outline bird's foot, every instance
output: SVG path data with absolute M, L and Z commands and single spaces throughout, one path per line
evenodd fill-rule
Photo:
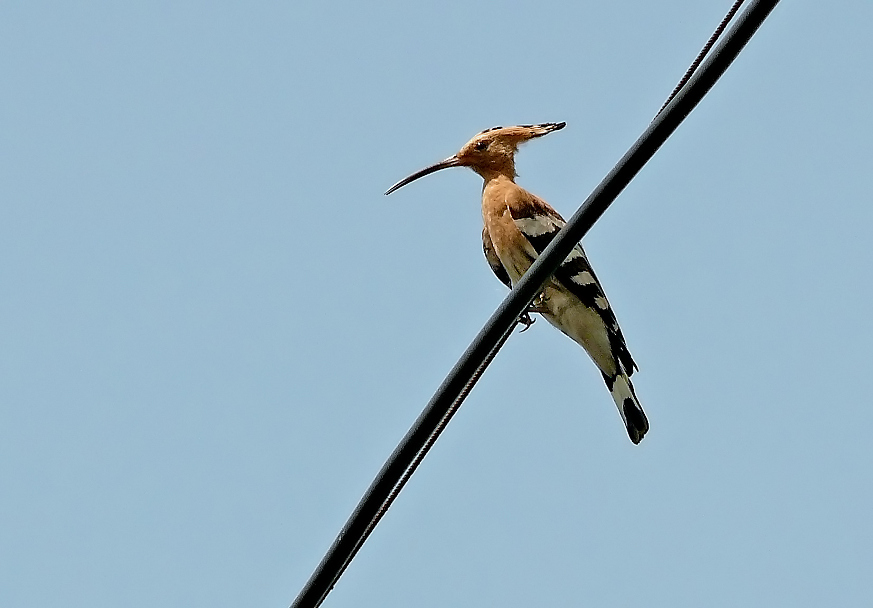
M 518 318 L 518 322 L 524 326 L 520 333 L 522 333 L 526 331 L 534 324 L 535 320 L 530 315 L 528 311 L 526 311 Z
M 528 329 L 536 321 L 531 316 L 532 313 L 537 313 L 541 314 L 549 311 L 545 304 L 546 300 L 546 297 L 544 293 L 540 293 L 522 315 L 519 317 L 518 322 L 526 327 L 520 331 L 522 333 Z

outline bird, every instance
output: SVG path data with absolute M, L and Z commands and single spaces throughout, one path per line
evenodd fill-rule
M 564 128 L 565 122 L 490 128 L 477 134 L 454 155 L 414 173 L 393 185 L 385 194 L 389 194 L 420 178 L 446 168 L 467 167 L 483 178 L 482 203 L 482 242 L 485 258 L 498 279 L 511 290 L 566 222 L 547 202 L 516 184 L 515 156 L 520 145 L 530 140 Z M 600 371 L 632 442 L 638 445 L 649 428 L 649 423 L 633 387 L 631 376 L 638 368 L 628 349 L 614 312 L 581 244 L 577 244 L 547 282 L 529 310 L 542 315 L 555 327 L 583 347 Z

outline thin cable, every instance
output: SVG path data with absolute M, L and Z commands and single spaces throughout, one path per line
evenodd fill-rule
M 744 0 L 736 0 L 736 1 L 698 55 L 658 112 L 659 115 L 664 109 L 688 81 L 697 69 L 713 45 L 718 39 L 726 27 L 742 4 Z
M 293 603 L 291 608 L 314 608 L 320 605 L 372 529 L 372 524 L 410 467 L 417 459 L 448 412 L 462 395 L 467 394 L 470 380 L 482 374 L 491 354 L 506 338 L 511 328 L 541 290 L 544 283 L 609 206 L 696 106 L 735 59 L 780 0 L 752 0 L 744 13 L 700 67 L 594 190 L 536 260 L 489 319 L 449 373 L 408 432 L 383 466 L 330 548 Z

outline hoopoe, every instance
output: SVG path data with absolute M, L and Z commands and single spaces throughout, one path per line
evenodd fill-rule
M 482 209 L 484 224 L 482 236 L 484 254 L 496 277 L 510 288 L 518 281 L 565 223 L 564 219 L 546 202 L 517 185 L 514 158 L 520 144 L 563 128 L 566 122 L 491 128 L 480 133 L 463 146 L 457 154 L 413 174 L 394 185 L 385 194 L 389 194 L 419 178 L 449 167 L 469 167 L 483 178 Z M 648 421 L 635 393 L 630 377 L 637 367 L 629 352 L 613 311 L 581 245 L 577 244 L 546 284 L 530 311 L 542 314 L 549 322 L 584 348 L 600 370 L 633 443 L 638 445 L 649 428 Z

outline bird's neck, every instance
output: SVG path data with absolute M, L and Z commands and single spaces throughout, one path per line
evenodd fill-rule
M 495 171 L 487 174 L 481 174 L 484 180 L 483 191 L 508 188 L 515 186 L 514 177 L 515 177 L 514 173 L 501 172 Z
M 510 158 L 500 157 L 477 166 L 470 167 L 482 177 L 487 185 L 490 181 L 506 179 L 513 182 L 516 175 L 514 163 L 514 159 Z
M 514 199 L 515 191 L 520 189 L 511 176 L 504 174 L 496 174 L 489 179 L 485 179 L 482 195 L 483 213 L 487 215 L 494 213 L 501 215 L 505 211 L 508 200 Z

